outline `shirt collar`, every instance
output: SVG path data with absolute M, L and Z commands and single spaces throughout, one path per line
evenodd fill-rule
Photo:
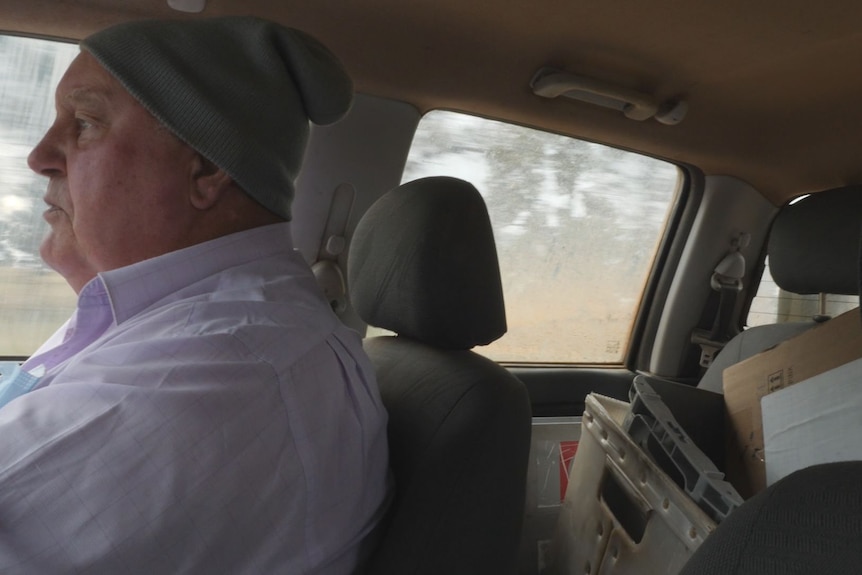
M 237 265 L 251 261 L 294 251 L 289 223 L 278 223 L 235 233 L 110 271 L 100 273 L 92 282 L 101 282 L 110 300 L 115 322 L 120 324 L 176 291 Z M 89 284 L 82 289 L 81 294 L 92 293 L 88 288 Z

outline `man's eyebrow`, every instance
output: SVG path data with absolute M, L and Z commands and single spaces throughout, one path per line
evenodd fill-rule
M 84 105 L 91 104 L 104 105 L 108 103 L 108 99 L 107 94 L 103 91 L 91 88 L 77 88 L 72 90 L 63 97 L 63 103 L 77 105 Z

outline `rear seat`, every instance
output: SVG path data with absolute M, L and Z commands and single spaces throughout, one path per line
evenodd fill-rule
M 859 294 L 859 240 L 862 221 L 862 186 L 853 186 L 814 194 L 796 203 L 783 207 L 773 223 L 768 246 L 769 265 L 775 282 L 783 290 L 798 294 L 832 294 L 855 295 Z M 749 328 L 732 339 L 715 359 L 699 383 L 698 387 L 718 392 L 722 392 L 722 372 L 728 367 L 809 329 L 818 324 L 813 318 L 809 321 L 764 325 Z

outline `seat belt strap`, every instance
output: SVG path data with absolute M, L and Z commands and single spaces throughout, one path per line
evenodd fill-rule
M 714 358 L 727 342 L 736 334 L 736 330 L 731 326 L 731 321 L 738 297 L 743 288 L 743 280 L 745 272 L 745 259 L 740 250 L 746 247 L 750 241 L 750 235 L 746 233 L 741 233 L 731 241 L 731 248 L 715 268 L 710 280 L 711 288 L 719 293 L 719 305 L 712 326 L 709 330 L 701 329 L 694 329 L 692 336 L 692 342 L 699 345 L 701 349 L 700 365 L 705 368 L 709 367 Z
M 328 301 L 337 315 L 342 316 L 347 309 L 347 290 L 343 271 L 339 263 L 339 259 L 342 255 L 346 247 L 346 229 L 353 207 L 355 196 L 355 189 L 351 184 L 345 183 L 338 186 L 334 191 L 331 201 L 327 220 L 320 243 L 317 259 L 312 266 L 312 270 Z

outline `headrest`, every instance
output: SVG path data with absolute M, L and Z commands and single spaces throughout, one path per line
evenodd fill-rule
M 467 349 L 494 341 L 506 332 L 506 318 L 496 248 L 486 206 L 477 189 L 465 181 L 448 177 L 430 177 L 403 184 L 381 197 L 362 218 L 353 234 L 348 261 L 348 281 L 352 303 L 362 319 L 367 323 L 434 346 L 449 349 Z
M 862 187 L 855 186 L 812 194 L 799 202 L 783 207 L 773 223 L 768 248 L 770 270 L 776 284 L 786 291 L 798 294 L 809 294 L 822 293 L 852 295 L 859 293 L 859 265 L 860 231 L 862 227 Z

